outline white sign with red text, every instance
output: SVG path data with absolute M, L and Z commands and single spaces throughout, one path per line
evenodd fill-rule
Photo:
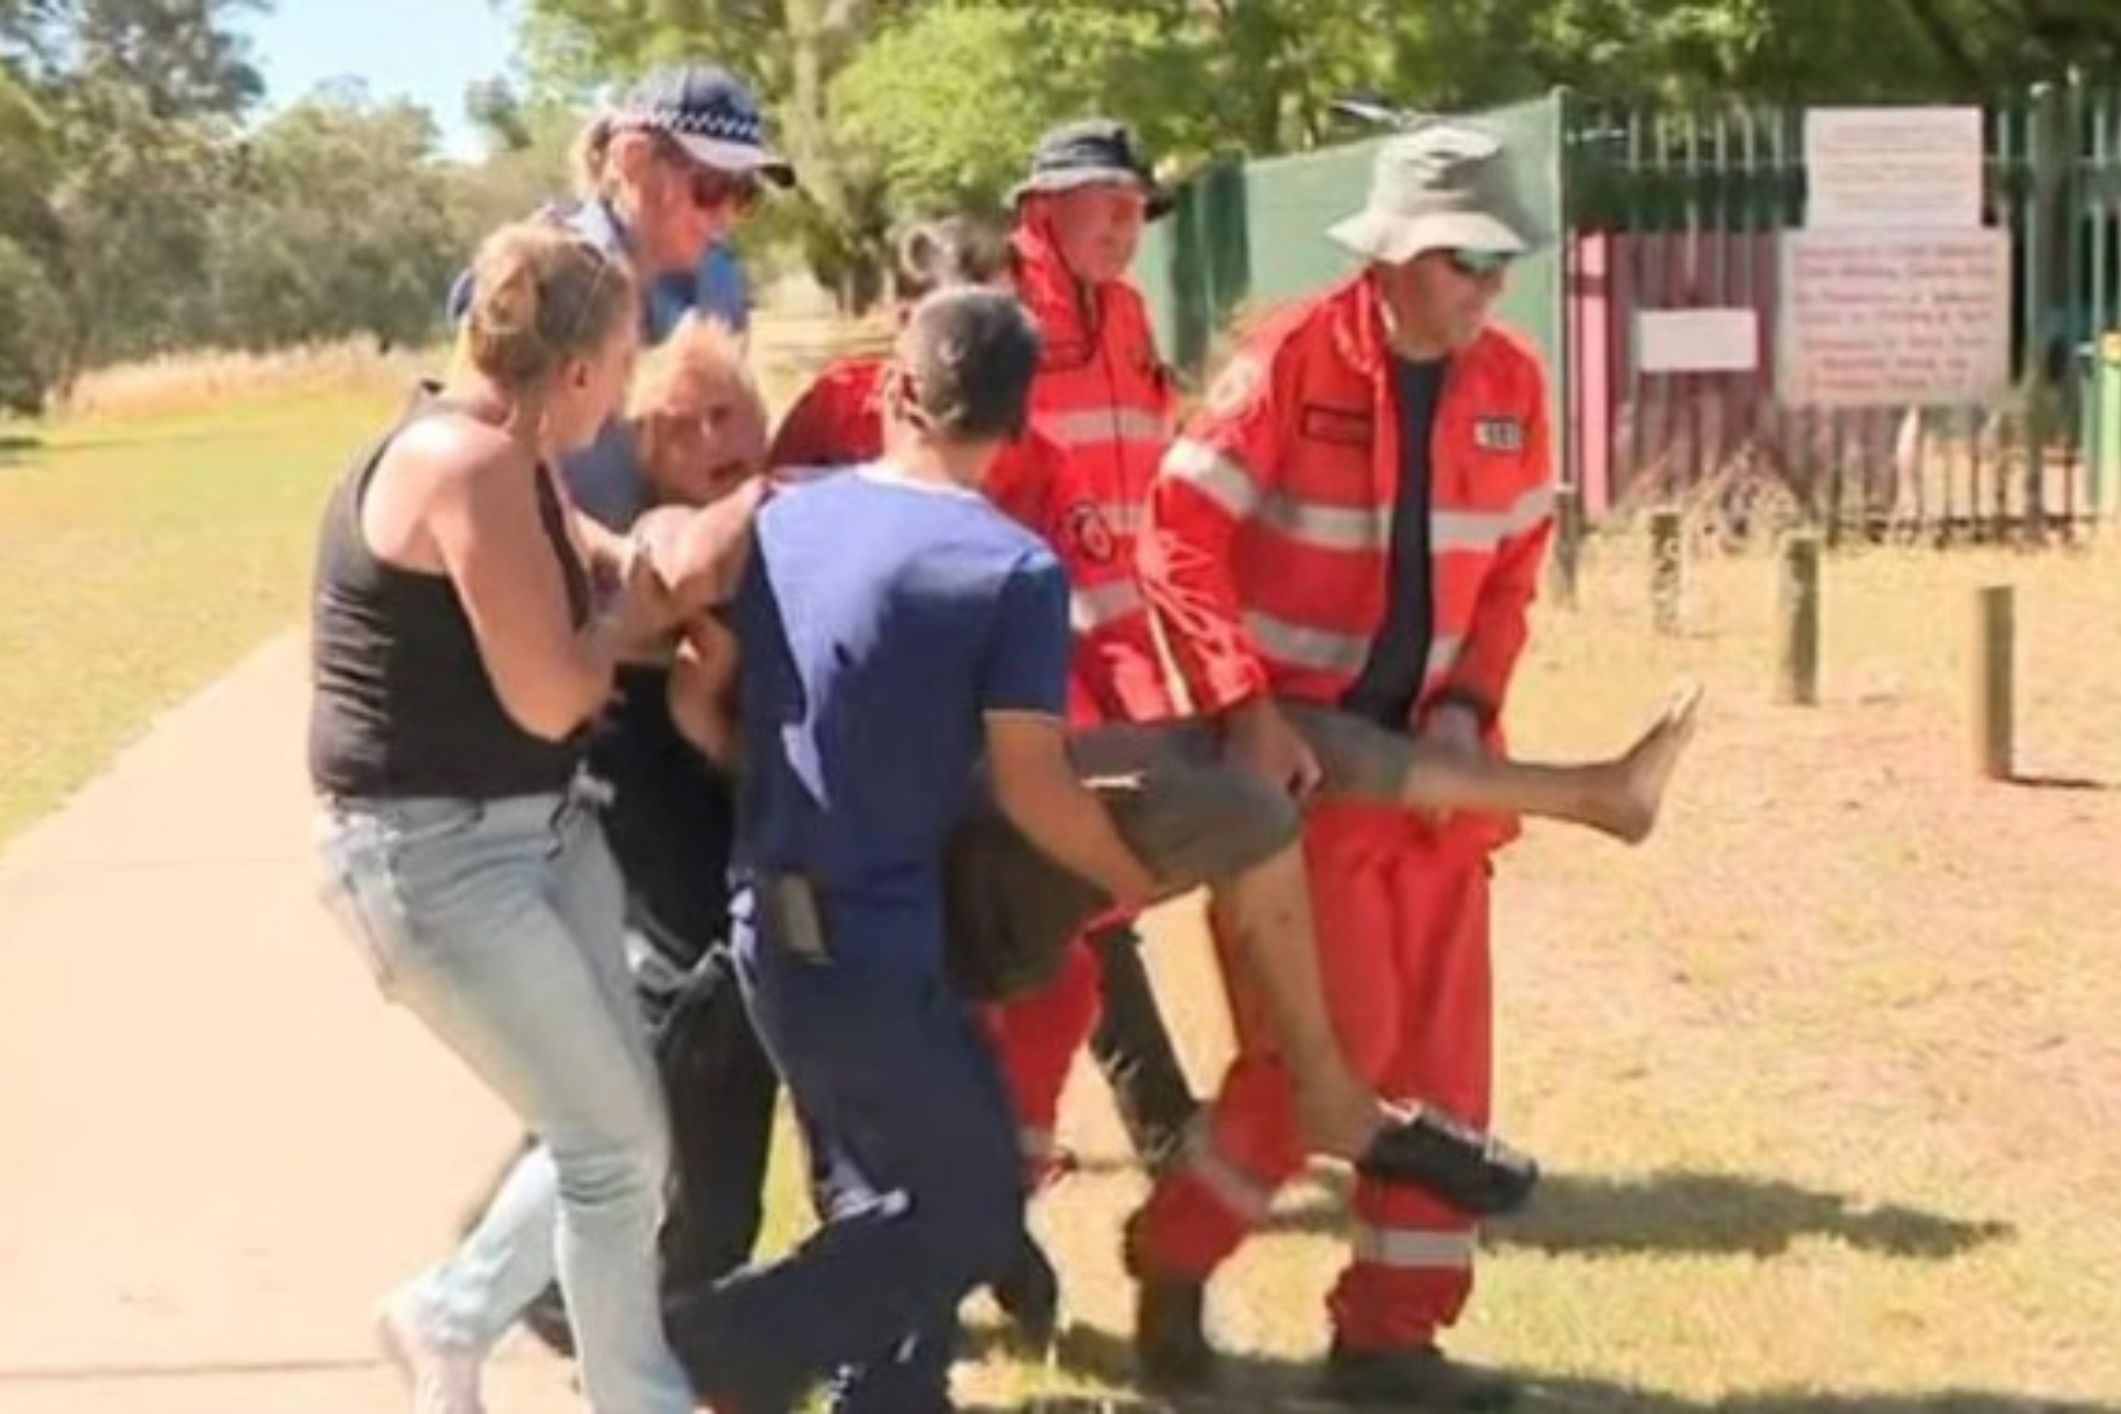
M 1952 406 L 1984 402 L 2006 391 L 2009 383 L 2010 314 L 2010 239 L 2004 231 L 1979 228 L 1953 231 L 1811 230 L 1786 232 L 1781 243 L 1781 317 L 1777 374 L 1777 394 L 1786 405 L 1830 408 Z

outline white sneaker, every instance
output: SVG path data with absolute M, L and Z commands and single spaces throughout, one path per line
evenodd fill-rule
M 411 1391 L 413 1414 L 485 1414 L 479 1387 L 484 1354 L 438 1346 L 422 1330 L 408 1294 L 400 1294 L 387 1299 L 378 1310 L 376 1322 L 377 1338 L 384 1354 L 403 1377 Z

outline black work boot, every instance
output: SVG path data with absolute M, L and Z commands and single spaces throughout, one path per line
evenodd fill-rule
M 1139 1377 L 1144 1387 L 1161 1392 L 1196 1390 L 1210 1385 L 1214 1378 L 1217 1354 L 1206 1338 L 1204 1326 L 1204 1282 L 1148 1277 L 1138 1278 L 1135 1332 L 1135 1350 Z
M 1328 1358 L 1324 1383 L 1327 1396 L 1337 1401 L 1357 1405 L 1391 1405 L 1428 1410 L 1502 1410 L 1515 1404 L 1517 1384 L 1498 1372 L 1452 1361 L 1434 1344 L 1377 1351 L 1353 1351 L 1336 1340 Z
M 1036 1239 L 1026 1230 L 1008 1271 L 990 1286 L 995 1302 L 1014 1327 L 1011 1343 L 1028 1352 L 1041 1355 L 1050 1350 L 1058 1334 L 1060 1292 L 1056 1270 Z

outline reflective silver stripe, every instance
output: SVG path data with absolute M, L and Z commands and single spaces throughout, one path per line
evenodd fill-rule
M 1472 1232 L 1440 1232 L 1406 1229 L 1380 1228 L 1358 1223 L 1355 1227 L 1353 1245 L 1356 1260 L 1369 1264 L 1399 1269 L 1438 1269 L 1467 1270 L 1473 1266 L 1477 1240 Z
M 1231 515 L 1240 519 L 1249 517 L 1260 504 L 1261 490 L 1243 466 L 1235 460 L 1200 442 L 1181 438 L 1173 442 L 1161 465 L 1162 473 L 1187 483 L 1215 502 Z
M 1232 1214 L 1252 1226 L 1262 1225 L 1271 1213 L 1274 1190 L 1245 1174 L 1215 1150 L 1209 1137 L 1205 1123 L 1197 1121 L 1189 1128 L 1186 1139 L 1184 1161 L 1187 1172 Z
M 1046 414 L 1034 419 L 1039 431 L 1064 447 L 1077 447 L 1115 441 L 1163 443 L 1169 437 L 1170 429 L 1164 417 L 1138 408 L 1116 405 L 1108 405 Z
M 1092 587 L 1078 587 L 1070 593 L 1070 627 L 1077 633 L 1087 632 L 1141 611 L 1145 605 L 1135 581 L 1123 579 Z
M 1244 617 L 1245 625 L 1266 655 L 1282 663 L 1320 671 L 1354 673 L 1360 670 L 1369 657 L 1370 643 L 1367 638 L 1293 624 L 1256 610 L 1247 610 Z
M 1455 666 L 1463 646 L 1463 639 L 1453 637 L 1440 637 L 1433 640 L 1429 648 L 1424 675 L 1425 682 L 1448 674 Z
M 1551 485 L 1542 485 L 1525 493 L 1507 510 L 1496 512 L 1479 512 L 1436 510 L 1431 513 L 1431 553 L 1454 551 L 1490 551 L 1505 538 L 1530 531 L 1551 514 L 1554 500 Z
M 1379 551 L 1389 546 L 1389 517 L 1378 508 L 1337 506 L 1299 499 L 1277 490 L 1264 496 L 1257 518 L 1282 533 L 1320 548 L 1356 552 Z

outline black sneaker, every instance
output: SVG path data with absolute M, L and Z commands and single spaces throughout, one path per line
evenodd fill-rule
M 1420 1188 L 1472 1217 L 1488 1217 L 1514 1212 L 1528 1200 L 1539 1178 L 1538 1163 L 1495 1136 L 1459 1122 L 1433 1106 L 1423 1106 L 1413 1116 L 1378 1133 L 1356 1165 L 1364 1177 Z
M 1383 1351 L 1356 1351 L 1345 1348 L 1336 1339 L 1328 1358 L 1324 1383 L 1326 1396 L 1339 1402 L 1356 1405 L 1391 1405 L 1421 1409 L 1478 1411 L 1507 1409 L 1516 1402 L 1517 1383 L 1498 1372 L 1452 1361 L 1434 1344 Z
M 1217 1357 L 1204 1332 L 1204 1283 L 1163 1278 L 1149 1278 L 1138 1281 L 1135 1332 L 1135 1348 L 1139 1377 L 1146 1388 L 1164 1392 L 1201 1389 L 1213 1381 Z
M 1012 1343 L 1037 1355 L 1049 1351 L 1058 1335 L 1059 1295 L 1058 1274 L 1037 1240 L 1026 1231 L 1009 1270 L 990 1287 L 997 1305 L 1013 1325 Z

